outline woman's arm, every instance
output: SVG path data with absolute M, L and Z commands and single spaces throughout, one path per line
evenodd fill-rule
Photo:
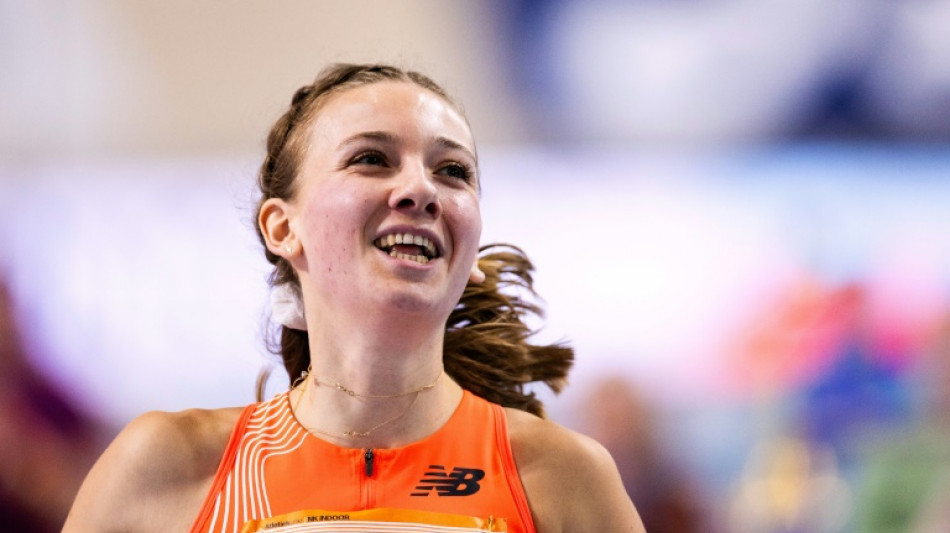
M 154 412 L 145 414 L 132 421 L 117 437 L 97 461 L 81 486 L 63 529 L 63 533 L 108 532 L 150 532 L 187 531 L 196 517 L 223 453 L 231 428 L 240 410 L 229 409 L 214 411 L 192 410 L 179 413 Z
M 526 413 L 509 409 L 510 438 L 513 452 L 538 532 L 545 533 L 600 531 L 641 533 L 645 531 L 639 516 L 624 487 L 613 459 L 603 446 L 592 439 Z

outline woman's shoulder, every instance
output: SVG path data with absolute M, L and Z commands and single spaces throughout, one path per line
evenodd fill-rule
M 608 451 L 598 441 L 553 422 L 516 409 L 507 408 L 509 435 L 514 458 L 539 531 L 567 531 L 592 530 L 643 532 L 643 526 L 625 490 L 615 463 Z M 564 501 L 576 502 L 581 505 L 563 506 Z
M 589 476 L 612 474 L 616 469 L 613 459 L 604 447 L 594 439 L 566 428 L 561 425 L 520 410 L 507 408 L 509 435 L 513 453 L 517 462 L 521 475 L 542 476 L 546 478 L 563 477 L 570 479 L 583 479 Z
M 81 487 L 63 531 L 95 531 L 100 530 L 147 531 L 160 524 L 172 529 L 186 529 L 197 514 L 206 492 L 210 486 L 242 408 L 192 409 L 179 412 L 148 412 L 136 418 L 122 430 L 97 461 Z M 150 502 L 146 511 L 142 502 Z M 143 521 L 147 515 L 148 527 Z
M 141 474 L 156 473 L 165 474 L 161 477 L 172 481 L 205 476 L 209 469 L 213 472 L 217 467 L 235 425 L 244 408 L 234 407 L 217 409 L 191 409 L 175 412 L 152 411 L 139 416 L 123 429 L 110 448 L 115 447 L 116 455 L 122 458 L 125 464 L 139 469 Z

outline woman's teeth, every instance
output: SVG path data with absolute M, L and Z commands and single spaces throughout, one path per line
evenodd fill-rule
M 412 255 L 401 253 L 394 249 L 390 249 L 389 255 L 392 257 L 414 261 L 421 264 L 426 264 L 429 260 L 426 256 L 422 255 Z
M 425 237 L 408 233 L 402 234 L 391 234 L 379 238 L 373 243 L 379 248 L 390 253 L 391 256 L 396 257 L 413 260 L 424 264 L 430 260 L 438 257 L 438 250 L 434 243 L 429 239 Z M 420 253 L 414 254 L 405 252 L 415 251 L 407 248 L 412 247 L 418 247 Z

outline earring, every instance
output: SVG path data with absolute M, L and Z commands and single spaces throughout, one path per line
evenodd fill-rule
M 293 249 L 290 244 L 286 244 L 284 248 L 288 254 L 293 254 Z

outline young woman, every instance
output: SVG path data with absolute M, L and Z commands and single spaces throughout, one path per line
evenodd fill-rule
M 541 404 L 522 386 L 539 380 L 558 390 L 573 359 L 569 347 L 530 345 L 522 314 L 539 311 L 528 302 L 499 288 L 507 285 L 531 291 L 530 263 L 515 247 L 489 249 L 479 258 L 480 219 L 478 166 L 474 140 L 464 115 L 439 86 L 424 76 L 383 65 L 337 65 L 295 94 L 291 107 L 271 130 L 259 180 L 262 195 L 257 220 L 266 256 L 274 264 L 275 316 L 282 324 L 279 350 L 293 384 L 290 391 L 245 408 L 144 414 L 123 430 L 92 470 L 79 493 L 65 527 L 65 532 L 381 531 L 638 532 L 644 530 L 610 457 L 599 444 L 542 418 Z

